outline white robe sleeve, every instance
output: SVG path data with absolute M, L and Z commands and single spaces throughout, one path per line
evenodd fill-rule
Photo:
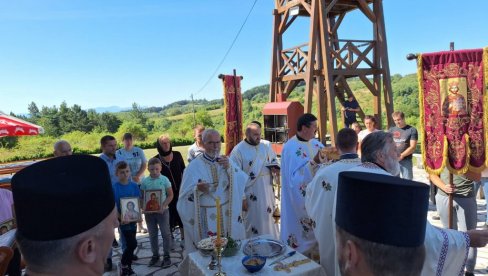
M 466 233 L 454 230 L 438 228 L 433 226 L 427 221 L 425 241 L 426 256 L 421 276 L 441 275 L 445 276 L 456 275 L 461 275 L 464 269 L 469 249 L 469 238 Z

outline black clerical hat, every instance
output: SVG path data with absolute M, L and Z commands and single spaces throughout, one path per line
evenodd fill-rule
M 339 176 L 336 209 L 336 224 L 345 231 L 361 239 L 382 244 L 401 247 L 417 247 L 424 243 L 428 205 L 429 187 L 423 183 L 402 179 L 397 177 L 361 172 L 341 172 Z
M 109 172 L 106 163 L 98 157 L 87 155 L 74 155 L 70 156 L 58 157 L 36 163 L 16 173 L 12 179 L 12 188 L 18 231 L 24 238 L 36 241 L 44 241 L 61 239 L 71 237 L 84 232 L 97 225 L 111 213 L 115 205 Z

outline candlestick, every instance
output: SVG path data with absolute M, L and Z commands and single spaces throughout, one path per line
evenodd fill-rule
M 220 244 L 221 232 L 222 231 L 221 226 L 221 219 L 222 219 L 221 215 L 221 211 L 220 198 L 218 197 L 216 197 L 216 201 L 217 217 L 217 222 L 216 220 L 217 226 L 217 240 L 216 240 L 218 244 Z

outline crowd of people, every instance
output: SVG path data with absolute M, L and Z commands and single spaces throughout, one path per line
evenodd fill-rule
M 157 139 L 157 155 L 147 161 L 143 151 L 134 145 L 131 133 L 123 135 L 124 148 L 118 149 L 115 136 L 103 136 L 100 141 L 102 152 L 99 157 L 72 154 L 68 141 L 58 141 L 54 147 L 54 158 L 31 165 L 14 176 L 12 186 L 18 225 L 17 238 L 20 250 L 26 261 L 28 275 L 51 274 L 75 268 L 95 276 L 112 269 L 112 246 L 120 243 L 122 248 L 121 275 L 133 275 L 132 261 L 136 259 L 136 233 L 148 231 L 152 254 L 149 265 L 154 267 L 160 260 L 159 233 L 163 239 L 161 267 L 169 267 L 174 230 L 179 229 L 186 255 L 196 250 L 199 241 L 222 230 L 222 235 L 242 240 L 266 234 L 282 241 L 295 250 L 320 263 L 326 275 L 473 275 L 476 258 L 476 248 L 485 246 L 488 241 L 488 230 L 476 230 L 475 180 L 478 176 L 469 172 L 454 178 L 454 184 L 450 185 L 444 174 L 430 176 L 430 180 L 439 190 L 436 199 L 442 223 L 447 228 L 447 195 L 454 194 L 455 226 L 453 230 L 434 227 L 427 220 L 429 185 L 413 181 L 412 158 L 418 139 L 417 129 L 406 124 L 403 112 L 392 113 L 395 126 L 385 131 L 378 130 L 375 116 L 365 116 L 365 129 L 361 130 L 355 118 L 356 106 L 350 98 L 346 108 L 348 127 L 339 131 L 335 140 L 340 159 L 331 160 L 324 150 L 328 148 L 316 139 L 317 118 L 308 112 L 297 120 L 297 133 L 284 144 L 280 163 L 269 141 L 261 139 L 261 123 L 254 121 L 246 126 L 244 140 L 234 147 L 229 157 L 221 154 L 221 136 L 218 131 L 198 126 L 194 129 L 195 142 L 189 149 L 186 167 L 182 154 L 172 149 L 170 137 L 163 135 Z M 281 223 L 277 225 L 273 216 L 278 209 L 273 182 L 281 178 Z M 113 228 L 118 228 L 120 242 L 115 241 Z M 52 219 L 45 220 L 45 213 L 53 214 Z M 148 228 L 143 228 L 143 218 Z

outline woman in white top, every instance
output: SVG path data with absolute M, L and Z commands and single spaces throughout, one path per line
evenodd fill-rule
M 362 130 L 358 133 L 358 140 L 359 144 L 358 147 L 358 151 L 359 157 L 361 154 L 361 144 L 363 139 L 369 134 L 373 132 L 378 131 L 378 129 L 376 129 L 377 124 L 376 119 L 374 116 L 370 115 L 366 115 L 364 119 L 364 121 L 366 129 Z

